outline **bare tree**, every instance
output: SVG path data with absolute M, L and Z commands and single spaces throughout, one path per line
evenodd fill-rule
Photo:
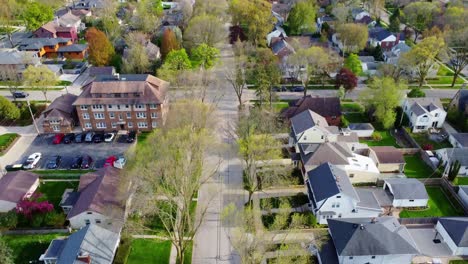
M 242 109 L 243 107 L 242 97 L 244 88 L 246 83 L 245 72 L 244 66 L 240 59 L 236 58 L 235 66 L 231 68 L 227 68 L 224 73 L 226 80 L 230 83 L 234 90 L 238 99 L 239 105 L 239 109 Z
M 464 68 L 468 66 L 468 27 L 463 29 L 447 34 L 447 38 L 448 38 L 447 42 L 449 46 L 448 51 L 449 61 L 450 67 L 451 65 L 454 71 L 454 74 L 451 86 L 454 87 L 456 81 L 461 72 Z
M 19 86 L 21 85 L 21 79 L 16 69 L 17 68 L 7 67 L 2 67 L 0 70 L 0 79 L 4 81 L 9 88 L 10 92 L 13 93 L 17 91 Z M 15 99 L 16 101 L 16 97 L 12 97 Z

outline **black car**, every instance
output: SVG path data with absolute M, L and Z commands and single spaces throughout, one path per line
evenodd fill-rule
M 55 155 L 57 156 L 53 156 L 47 161 L 46 168 L 49 169 L 56 169 L 60 166 L 62 159 L 63 158 L 59 155 Z
M 81 166 L 83 161 L 83 157 L 81 156 L 77 156 L 73 158 L 72 163 L 70 167 L 72 169 L 79 169 Z
M 83 133 L 79 133 L 75 135 L 75 140 L 74 138 L 75 143 L 82 143 L 84 140 L 85 134 Z
M 302 92 L 304 91 L 304 87 L 302 86 L 295 86 L 290 90 L 293 92 Z
M 29 94 L 25 92 L 19 91 L 14 91 L 16 92 L 12 92 L 12 96 L 15 98 L 27 98 L 25 97 L 29 96 Z
M 90 156 L 86 155 L 85 155 L 82 160 L 81 167 L 83 169 L 87 169 L 91 168 L 91 167 L 93 160 Z
M 134 131 L 133 131 L 129 132 L 129 133 L 126 140 L 128 142 L 126 143 L 131 143 L 135 141 L 136 136 L 136 132 Z
M 104 134 L 100 133 L 96 133 L 93 137 L 93 142 L 95 143 L 99 143 L 103 141 L 104 139 Z
M 68 134 L 64 137 L 63 142 L 65 144 L 69 144 L 73 142 L 75 138 L 75 134 L 74 133 L 70 133 Z

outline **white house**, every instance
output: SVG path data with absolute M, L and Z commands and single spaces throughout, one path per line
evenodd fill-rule
M 414 256 L 418 255 L 419 251 L 415 242 L 408 231 L 405 226 L 401 225 L 395 217 L 380 217 L 376 218 L 364 218 L 328 219 L 329 232 L 335 246 L 338 263 L 343 264 L 361 264 L 365 263 L 380 264 L 410 264 Z
M 442 128 L 444 122 L 447 114 L 438 98 L 407 98 L 403 103 L 403 109 L 405 113 L 408 117 L 410 122 L 409 126 L 410 126 L 413 132 L 422 132 L 426 131 L 431 128 Z
M 384 60 L 386 63 L 396 65 L 398 62 L 401 55 L 407 52 L 411 49 L 405 42 L 401 42 L 394 46 L 393 46 L 391 50 L 386 52 L 384 52 Z
M 311 206 L 312 211 L 320 224 L 327 224 L 327 219 L 336 218 L 351 218 L 376 217 L 380 215 L 383 211 L 375 197 L 366 195 L 363 201 L 351 183 L 345 171 L 340 169 L 329 163 L 325 163 L 312 170 L 307 172 L 307 176 L 306 185 Z
M 39 185 L 39 176 L 33 173 L 25 171 L 16 171 L 12 172 L 8 172 L 7 174 L 0 178 L 0 212 L 7 212 L 15 208 L 18 202 L 30 197 L 35 192 Z
M 468 148 L 444 148 L 435 151 L 438 158 L 441 159 L 442 165 L 446 166 L 445 167 L 445 173 L 447 173 L 451 164 L 457 160 L 459 161 L 461 166 L 458 174 L 462 176 L 468 176 Z
M 283 28 L 276 26 L 274 31 L 270 32 L 267 36 L 267 45 L 269 46 L 271 45 L 271 41 L 273 38 L 282 37 L 284 38 L 288 36 L 287 35 Z
M 468 206 L 468 185 L 463 185 L 465 186 L 459 186 L 458 194 L 461 199 L 466 206 Z
M 393 199 L 392 203 L 393 207 L 426 207 L 429 199 L 426 189 L 423 183 L 417 179 L 411 178 L 390 178 L 384 180 L 383 189 L 388 190 L 391 195 Z
M 448 218 L 440 218 L 436 226 L 436 230 L 447 244 L 451 250 L 453 255 L 462 256 L 468 256 L 468 217 L 452 217 Z

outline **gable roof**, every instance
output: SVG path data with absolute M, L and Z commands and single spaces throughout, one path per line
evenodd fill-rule
M 463 147 L 468 147 L 468 133 L 452 133 L 454 134 L 449 134 Z
M 353 157 L 353 153 L 349 149 L 345 142 L 344 144 L 337 142 L 328 142 L 320 144 L 318 148 L 314 152 L 306 154 L 302 146 L 305 144 L 299 144 L 300 150 L 301 160 L 305 166 L 316 165 L 320 165 L 324 163 L 330 162 L 331 164 L 338 165 L 349 165 L 348 158 Z
M 0 179 L 0 200 L 16 203 L 22 200 L 22 199 L 36 182 L 39 178 L 39 176 L 33 173 L 26 171 L 16 171 L 12 172 L 9 172 Z
M 383 180 L 391 186 L 392 192 L 395 199 L 428 199 L 429 197 L 427 193 L 426 189 L 423 183 L 417 179 L 411 178 L 391 178 Z
M 111 214 L 117 217 L 122 216 L 124 211 L 125 203 L 119 192 L 119 169 L 112 167 L 107 167 L 98 170 L 98 171 L 85 174 L 80 177 L 80 182 L 78 190 L 80 194 L 78 199 L 66 218 L 68 219 L 87 211 L 93 211 L 108 216 Z
M 413 112 L 418 116 L 425 114 L 437 109 L 444 109 L 441 102 L 439 98 L 407 98 L 407 103 L 410 107 Z
M 30 64 L 35 65 L 39 63 L 40 61 L 35 52 L 27 51 L 21 51 L 14 49 L 0 49 L 0 65 L 21 65 Z
M 356 218 L 328 219 L 329 230 L 337 251 L 338 255 L 345 256 L 365 256 L 401 254 L 416 255 L 419 251 L 405 226 L 400 225 L 397 219 L 393 217 L 380 217 L 372 219 L 366 218 Z
M 359 200 L 359 198 L 347 175 L 345 171 L 342 170 L 327 162 L 321 165 L 314 169 L 307 172 L 307 175 L 310 187 L 311 187 L 315 198 L 317 202 L 324 200 L 338 194 L 342 193 L 354 199 Z
M 451 217 L 449 218 L 439 218 L 439 222 L 444 228 L 447 232 L 451 238 L 458 247 L 468 247 L 468 217 Z
M 302 112 L 295 116 L 291 119 L 291 125 L 295 135 L 297 135 L 315 126 L 325 127 L 329 126 L 325 118 L 314 112 L 310 110 L 309 110 Z
M 468 148 L 446 148 L 437 150 L 436 149 L 436 153 L 440 152 L 445 151 L 447 152 L 447 156 L 450 161 L 453 162 L 456 160 L 457 160 L 460 162 L 461 166 L 468 166 Z
M 403 158 L 403 153 L 398 149 L 392 146 L 373 146 L 375 147 L 370 147 L 374 152 L 379 162 L 379 163 L 386 164 L 405 163 L 404 156 Z
M 332 117 L 334 116 L 338 118 L 341 116 L 341 108 L 340 99 L 337 97 L 313 97 L 310 95 L 289 103 L 289 107 L 285 109 L 280 113 L 283 118 L 290 119 L 294 116 L 306 110 L 310 110 L 324 117 Z
M 71 94 L 63 94 L 52 102 L 43 113 L 44 117 L 46 118 L 50 117 L 54 117 L 71 118 L 75 110 L 75 108 L 73 105 L 74 101 L 78 98 L 78 96 Z
M 19 50 L 35 50 L 43 48 L 45 46 L 55 46 L 58 44 L 66 44 L 72 40 L 69 38 L 27 38 L 25 39 L 21 39 L 18 44 L 19 46 Z
M 369 30 L 369 38 L 371 38 L 375 39 L 379 41 L 385 40 L 387 38 L 394 35 L 392 33 L 386 29 L 385 29 L 381 27 L 375 27 L 370 29 Z

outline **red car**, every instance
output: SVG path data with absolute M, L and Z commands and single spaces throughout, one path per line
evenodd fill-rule
M 105 167 L 113 167 L 114 162 L 118 159 L 117 158 L 116 156 L 109 156 L 106 160 L 104 166 Z
M 61 143 L 65 136 L 63 133 L 60 133 L 55 135 L 53 140 L 53 144 L 59 144 Z

